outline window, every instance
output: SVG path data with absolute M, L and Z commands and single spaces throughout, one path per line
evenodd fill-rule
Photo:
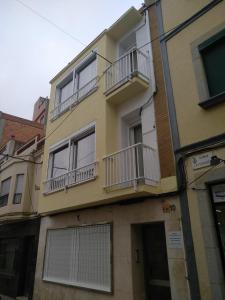
M 23 188 L 24 174 L 18 174 L 16 178 L 16 187 L 13 200 L 13 204 L 19 204 L 21 203 Z
M 67 144 L 61 147 L 50 154 L 50 178 L 54 178 L 65 174 L 71 170 L 79 169 L 91 164 L 95 161 L 95 132 L 93 128 L 92 130 L 85 134 L 72 139 Z
M 0 200 L 0 207 L 6 206 L 8 202 L 8 198 L 10 189 L 11 177 L 1 182 Z
M 49 230 L 47 236 L 47 241 L 45 255 L 45 259 L 43 275 L 43 279 L 48 281 L 66 284 L 93 289 L 109 292 L 111 291 L 111 229 L 109 224 L 102 224 L 100 225 L 85 226 L 73 228 Z
M 200 52 L 205 73 L 208 88 L 209 98 L 215 101 L 220 102 L 225 99 L 225 53 L 225 30 L 223 30 L 201 44 L 200 44 L 198 48 Z M 211 104 L 209 101 L 209 105 Z
M 72 161 L 72 169 L 81 168 L 90 164 L 94 162 L 95 160 L 95 133 L 92 133 L 80 139 L 76 140 L 73 141 L 72 146 L 72 152 L 73 156 Z
M 69 162 L 68 163 L 69 157 L 69 148 L 68 144 L 58 149 L 52 153 L 52 161 L 51 176 L 52 178 L 60 176 L 68 172 Z
M 77 89 L 78 90 L 82 89 L 86 85 L 93 80 L 96 76 L 97 71 L 96 66 L 97 68 L 96 61 L 96 57 L 94 57 L 85 65 L 80 67 L 82 68 L 78 69 L 76 73 Z
M 45 194 L 53 191 L 60 190 L 67 187 L 87 181 L 91 180 L 96 178 L 95 145 L 95 127 L 90 127 L 83 132 L 67 140 L 63 146 L 61 146 L 50 153 L 49 158 L 48 179 L 45 183 Z
M 72 96 L 73 92 L 73 78 L 72 78 L 60 88 L 60 102 L 62 103 L 68 99 L 68 98 Z
M 51 118 L 53 119 L 63 112 L 67 110 L 70 106 L 75 104 L 80 101 L 94 91 L 97 86 L 97 63 L 96 54 L 90 54 L 86 61 L 79 66 L 71 73 L 57 86 L 56 91 L 56 96 L 55 109 L 51 113 Z

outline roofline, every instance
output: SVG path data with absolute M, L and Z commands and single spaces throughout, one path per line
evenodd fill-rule
M 109 28 L 105 29 L 89 44 L 70 62 L 60 71 L 51 79 L 49 83 L 51 84 L 64 73 L 65 70 L 67 69 L 79 59 L 86 51 L 90 48 L 101 38 L 110 31 L 113 26 L 114 26 L 123 18 L 133 9 L 134 9 L 141 13 L 142 7 L 139 9 L 137 9 L 133 6 L 131 6 L 128 10 L 119 17 Z
M 101 38 L 107 33 L 107 29 L 104 30 L 89 44 L 80 52 L 79 53 L 75 58 L 71 61 L 60 71 L 51 79 L 49 83 L 51 84 L 59 77 L 60 77 L 61 74 L 79 59 L 86 51 L 90 48 Z
M 0 118 L 16 122 L 26 124 L 30 126 L 42 129 L 45 127 L 42 124 L 35 122 L 34 121 L 23 118 L 13 115 L 5 113 L 1 111 L 0 114 Z

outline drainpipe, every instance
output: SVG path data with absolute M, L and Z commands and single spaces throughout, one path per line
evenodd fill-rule
M 175 153 L 176 170 L 178 187 L 180 191 L 179 195 L 182 219 L 182 224 L 184 240 L 184 244 L 186 252 L 186 260 L 187 264 L 188 278 L 190 290 L 191 300 L 201 300 L 198 277 L 195 254 L 194 249 L 193 240 L 190 217 L 188 203 L 188 199 L 185 182 L 186 182 L 184 170 L 184 163 L 182 158 Z M 164 78 L 165 82 L 170 122 L 172 138 L 173 147 L 174 151 L 180 148 L 180 142 L 178 129 L 176 115 L 176 111 L 174 101 L 169 65 L 167 49 L 166 41 L 160 41 L 160 47 L 163 66 Z M 157 0 L 156 5 L 156 10 L 159 33 L 159 35 L 164 33 L 162 13 L 161 6 L 161 2 Z

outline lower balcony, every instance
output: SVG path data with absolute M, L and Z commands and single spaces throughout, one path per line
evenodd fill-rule
M 132 186 L 136 187 L 137 185 L 142 184 L 151 185 L 155 185 L 159 184 L 160 180 L 160 176 L 158 160 L 158 155 L 157 150 L 151 147 L 141 143 L 133 145 L 119 151 L 109 155 L 104 158 L 105 168 L 105 188 L 107 189 L 124 188 Z
M 44 182 L 44 194 L 48 194 L 54 192 L 68 188 L 72 186 L 76 185 L 92 180 L 96 178 L 96 162 L 90 164 L 83 167 L 72 170 L 64 174 L 54 178 L 52 178 Z

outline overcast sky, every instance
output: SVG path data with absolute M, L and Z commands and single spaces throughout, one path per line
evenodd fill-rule
M 85 1 L 79 0 L 0 0 L 0 89 L 1 93 L 0 104 L 0 110 L 12 114 L 25 118 L 32 119 L 33 103 L 41 96 L 49 96 L 50 92 L 50 87 L 49 83 L 50 79 L 80 52 L 85 47 L 77 42 L 35 14 L 20 3 L 22 2 L 41 14 L 44 17 L 49 19 L 67 32 L 86 44 L 90 43 L 101 31 L 108 27 L 114 22 L 128 9 L 132 6 L 139 8 L 143 1 L 135 0 L 89 0 Z

